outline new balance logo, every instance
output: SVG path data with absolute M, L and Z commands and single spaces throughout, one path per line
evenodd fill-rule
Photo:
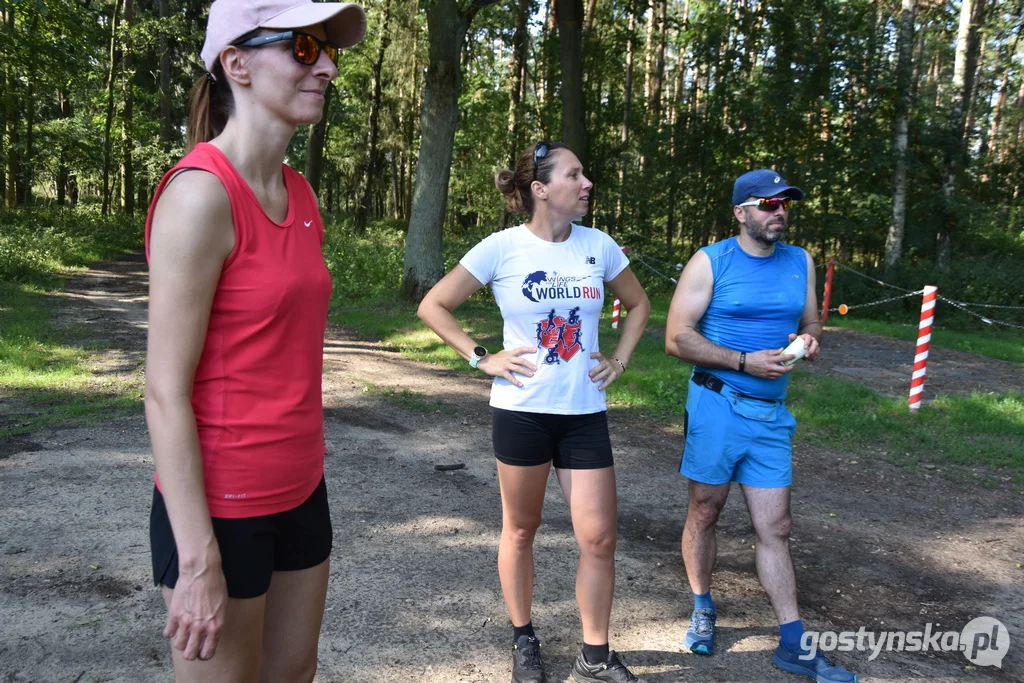
M 587 258 L 586 256 L 586 263 L 590 265 L 594 265 L 596 262 L 596 258 L 592 256 L 588 256 Z

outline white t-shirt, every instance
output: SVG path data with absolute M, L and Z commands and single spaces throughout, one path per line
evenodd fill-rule
M 503 344 L 505 351 L 523 346 L 538 347 L 537 353 L 522 356 L 539 367 L 533 377 L 516 374 L 523 386 L 517 387 L 502 377 L 495 378 L 492 388 L 490 406 L 502 409 L 527 412 L 572 415 L 606 411 L 606 395 L 587 374 L 598 362 L 589 355 L 598 351 L 598 326 L 604 298 L 604 283 L 613 279 L 630 264 L 613 238 L 598 230 L 574 225 L 567 241 L 555 243 L 540 239 L 523 224 L 488 236 L 469 251 L 460 262 L 481 284 L 490 284 L 504 321 Z

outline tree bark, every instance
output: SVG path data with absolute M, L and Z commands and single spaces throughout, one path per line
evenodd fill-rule
M 123 107 L 122 122 L 122 155 L 123 177 L 123 211 L 130 216 L 134 214 L 136 197 L 135 176 L 133 158 L 134 136 L 133 126 L 134 82 L 134 60 L 132 44 L 132 30 L 134 22 L 134 0 L 124 0 L 123 17 L 127 32 L 122 71 Z
M 383 170 L 379 150 L 379 125 L 382 85 L 382 69 L 390 38 L 391 0 L 384 0 L 384 16 L 377 53 L 372 69 L 373 89 L 369 117 L 369 140 L 368 163 L 361 190 L 361 198 L 356 210 L 355 223 L 357 231 L 362 232 L 367 226 L 372 192 L 378 181 L 378 176 Z
M 326 89 L 322 117 L 311 129 L 307 147 L 306 163 L 304 174 L 314 193 L 318 198 L 323 174 L 323 151 L 326 138 L 329 116 L 329 111 L 336 87 L 332 84 Z
M 507 157 L 508 161 L 508 167 L 514 169 L 518 154 L 523 145 L 520 124 L 522 117 L 521 107 L 524 94 L 528 61 L 527 49 L 528 45 L 528 20 L 534 9 L 534 0 L 518 0 L 516 16 L 516 27 L 512 37 L 511 84 L 510 101 L 508 121 L 509 144 Z
M 952 253 L 952 241 L 956 226 L 957 214 L 954 205 L 957 178 L 966 161 L 965 134 L 966 106 L 970 104 L 980 45 L 979 34 L 984 18 L 986 0 L 963 0 L 962 4 L 954 68 L 950 123 L 942 187 L 947 213 L 945 225 L 940 227 L 936 257 L 936 267 L 941 270 L 948 269 Z
M 906 205 L 906 190 L 908 131 L 911 100 L 911 88 L 912 54 L 914 43 L 914 26 L 916 10 L 916 0 L 902 0 L 899 34 L 897 40 L 898 61 L 897 66 L 897 98 L 894 120 L 894 170 L 892 204 L 892 220 L 890 224 L 885 246 L 884 264 L 887 271 L 891 271 L 900 260 L 905 231 Z
M 613 224 L 616 229 L 621 227 L 626 189 L 627 169 L 631 155 L 628 148 L 631 126 L 631 117 L 635 44 L 635 0 L 631 0 L 627 8 L 628 15 L 625 73 L 623 96 L 622 124 L 620 130 L 620 137 L 621 149 L 618 176 L 619 191 L 617 197 Z
M 114 113 L 114 88 L 117 66 L 120 57 L 117 39 L 117 33 L 121 4 L 120 0 L 115 0 L 112 11 L 107 88 L 106 116 L 104 140 L 103 181 L 103 192 L 101 210 L 101 215 L 106 216 L 110 208 L 110 174 L 112 159 L 112 129 Z
M 171 57 L 167 37 L 168 25 L 166 20 L 170 17 L 168 0 L 158 0 L 158 15 L 160 19 L 160 31 L 158 41 L 159 65 L 159 73 L 158 77 L 159 93 L 160 131 L 161 148 L 165 153 L 169 153 L 172 146 L 174 126 L 171 117 Z
M 455 133 L 458 121 L 458 101 L 461 85 L 461 54 L 467 31 L 477 11 L 497 0 L 475 0 L 463 11 L 454 0 L 429 0 L 426 9 L 429 38 L 429 62 L 426 70 L 421 117 L 421 144 L 404 258 L 402 294 L 408 300 L 419 301 L 444 274 L 441 248 Z
M 1019 14 L 1024 11 L 1024 1 L 1020 6 L 1017 28 L 1013 38 L 1008 46 L 1004 63 L 1002 82 L 996 102 L 985 148 L 987 153 L 991 158 L 1003 161 L 1000 152 L 998 137 L 1001 128 L 1003 112 L 1006 106 L 1012 69 L 1022 31 L 1024 31 L 1024 15 Z
M 558 25 L 561 70 L 562 130 L 562 141 L 576 154 L 584 168 L 587 169 L 586 126 L 584 104 L 582 62 L 582 31 L 583 9 L 582 0 L 556 0 L 556 17 Z
M 17 126 L 18 122 L 17 111 L 16 75 L 12 64 L 5 64 L 6 75 L 5 100 L 4 106 L 6 130 L 4 131 L 6 139 L 6 174 L 5 201 L 7 208 L 15 208 L 17 197 L 17 181 L 19 170 L 19 161 L 17 149 Z M 15 13 L 13 7 L 9 3 L 6 7 L 5 25 L 9 39 L 13 41 L 15 22 Z

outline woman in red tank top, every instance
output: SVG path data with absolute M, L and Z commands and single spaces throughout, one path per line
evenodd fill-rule
M 318 637 L 324 609 L 332 534 L 323 472 L 324 440 L 321 387 L 323 339 L 332 283 L 321 254 L 323 228 L 315 196 L 303 177 L 282 163 L 296 126 L 316 123 L 322 116 L 325 90 L 337 74 L 338 50 L 356 44 L 365 34 L 365 14 L 358 5 L 297 0 L 216 0 L 211 6 L 202 58 L 208 72 L 193 89 L 188 126 L 188 154 L 161 180 L 145 226 L 150 278 L 146 411 L 157 473 L 150 527 L 155 584 L 161 585 L 168 611 L 164 637 L 171 639 L 176 681 L 312 681 L 316 670 Z

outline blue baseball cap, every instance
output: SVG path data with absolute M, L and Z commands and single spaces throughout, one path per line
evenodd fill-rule
M 796 200 L 803 200 L 803 191 L 799 188 L 788 185 L 778 173 L 770 169 L 758 169 L 743 174 L 735 181 L 732 198 L 733 205 L 738 205 L 749 197 L 756 197 L 767 198 L 784 195 Z

